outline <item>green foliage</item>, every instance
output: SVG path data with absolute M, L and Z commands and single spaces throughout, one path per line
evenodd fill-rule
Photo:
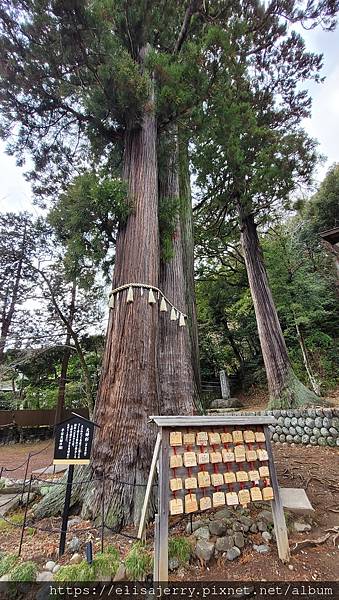
M 168 545 L 168 552 L 169 558 L 174 558 L 178 559 L 181 564 L 188 564 L 192 551 L 192 547 L 190 542 L 187 538 L 183 537 L 170 537 Z
M 18 557 L 12 554 L 9 554 L 4 556 L 4 557 L 0 559 L 0 577 L 10 572 L 15 566 L 18 561 Z
M 3 531 L 8 531 L 14 528 L 23 524 L 24 519 L 24 515 L 22 513 L 18 513 L 10 516 L 11 517 L 6 517 L 6 519 L 1 519 L 0 517 L 0 531 L 5 532 Z
M 31 561 L 26 562 L 22 562 L 15 566 L 10 572 L 10 580 L 13 582 L 35 582 L 38 569 L 37 564 Z
M 151 572 L 152 566 L 152 557 L 150 552 L 146 548 L 143 542 L 137 541 L 139 542 L 134 543 L 124 561 L 125 565 L 126 571 L 128 578 L 134 581 L 140 581 L 144 580 L 145 576 Z
M 164 262 L 169 261 L 173 256 L 173 239 L 180 208 L 180 199 L 174 197 L 170 198 L 161 198 L 159 200 L 159 227 L 161 250 L 161 257 Z
M 338 225 L 339 221 L 339 164 L 334 164 L 329 170 L 327 174 L 316 193 L 305 206 L 306 212 L 312 224 L 314 231 L 321 231 L 332 228 Z
M 64 582 L 68 581 L 73 582 L 100 580 L 101 577 L 109 576 L 114 577 L 119 564 L 119 553 L 113 546 L 109 546 L 104 553 L 97 553 L 94 557 L 92 565 L 89 565 L 84 559 L 81 563 L 74 565 L 68 565 L 61 567 L 55 575 L 54 580 L 57 581 Z

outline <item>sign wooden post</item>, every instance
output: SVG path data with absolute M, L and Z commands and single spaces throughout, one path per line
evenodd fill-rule
M 73 416 L 57 424 L 54 431 L 55 437 L 54 457 L 53 464 L 64 464 L 68 465 L 68 472 L 62 522 L 59 545 L 59 558 L 64 554 L 71 497 L 74 472 L 74 465 L 84 465 L 89 464 L 91 450 L 94 434 L 94 427 L 99 427 L 97 424 L 73 412 Z
M 149 417 L 159 428 L 145 500 L 139 530 L 139 538 L 143 534 L 150 491 L 155 471 L 155 464 L 159 454 L 159 479 L 158 508 L 155 526 L 155 545 L 154 580 L 165 584 L 168 580 L 168 528 L 169 514 L 174 515 L 198 513 L 220 506 L 246 506 L 257 501 L 271 501 L 279 558 L 284 562 L 288 562 L 290 558 L 287 530 L 275 468 L 268 426 L 274 422 L 274 417 L 242 415 L 232 416 L 219 416 L 155 416 Z

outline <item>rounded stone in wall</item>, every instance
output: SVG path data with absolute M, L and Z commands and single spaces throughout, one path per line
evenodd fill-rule
M 304 433 L 308 435 L 312 435 L 313 431 L 313 429 L 309 428 L 311 427 L 305 426 L 304 431 Z
M 323 411 L 324 416 L 327 418 L 331 419 L 333 417 L 333 413 L 332 409 L 328 408 L 324 408 Z
M 284 420 L 284 423 L 285 427 L 289 427 L 291 424 L 291 418 L 287 416 Z
M 291 426 L 289 429 L 289 433 L 293 436 L 297 434 L 297 432 L 295 428 Z
M 275 432 L 275 426 L 273 425 L 269 425 L 269 427 L 268 427 L 270 432 L 273 433 Z
M 286 435 L 286 442 L 291 443 L 293 442 L 293 436 L 291 435 Z
M 293 416 L 291 420 L 291 424 L 294 428 L 298 423 L 298 419 L 295 415 L 294 418 Z
M 311 408 L 309 409 L 308 410 L 308 414 L 309 418 L 313 418 L 313 420 L 316 416 L 316 410 L 312 408 Z
M 274 433 L 272 437 L 272 439 L 274 442 L 278 442 L 279 440 L 279 435 L 278 433 Z
M 317 438 L 321 436 L 320 429 L 315 427 L 313 429 L 313 436 L 315 436 Z
M 337 438 L 336 441 L 336 446 L 338 446 L 339 448 L 339 438 Z
M 279 441 L 281 442 L 285 442 L 285 436 L 284 434 L 280 434 L 279 437 Z
M 310 440 L 309 440 L 311 445 L 317 445 L 318 443 L 318 438 L 314 436 L 310 436 Z
M 336 445 L 336 441 L 332 436 L 328 436 L 326 440 L 327 441 L 327 445 L 333 447 Z
M 279 417 L 281 413 L 280 414 L 280 410 L 273 410 L 273 415 L 276 419 L 277 418 Z
M 309 443 L 309 435 L 305 434 L 302 436 L 302 440 L 301 440 L 303 444 L 305 444 Z
M 285 426 L 282 427 L 282 431 L 285 435 L 289 434 L 289 428 Z
M 298 426 L 295 427 L 297 434 L 302 435 L 304 430 L 303 427 L 302 427 L 298 425 Z
M 338 430 L 333 427 L 330 427 L 329 429 L 329 433 L 335 438 L 337 438 L 339 434 Z
M 293 411 L 294 417 L 294 418 L 298 418 L 297 419 L 301 416 L 301 411 L 297 409 Z
M 275 432 L 278 434 L 281 434 L 282 432 L 282 427 L 279 425 L 278 424 L 275 428 Z
M 298 425 L 303 428 L 305 425 L 305 419 L 303 417 L 299 417 L 301 418 L 298 418 Z
M 323 424 L 323 421 L 321 417 L 317 416 L 315 419 L 315 427 L 319 428 L 319 430 L 322 426 Z
M 313 428 L 315 426 L 315 422 L 313 418 L 307 417 L 305 421 L 306 426 L 310 428 Z
M 323 427 L 327 428 L 327 429 L 331 426 L 331 422 L 329 418 L 328 417 L 324 417 L 323 420 Z
M 325 446 L 326 444 L 326 438 L 322 437 L 319 437 L 318 440 L 318 444 L 321 446 Z
M 331 424 L 333 428 L 339 429 L 339 418 L 337 417 L 333 417 L 332 420 Z
M 283 426 L 284 424 L 284 419 L 281 415 L 280 417 L 278 417 L 277 421 L 278 425 Z
M 329 432 L 327 428 L 323 427 L 320 430 L 322 438 L 323 437 L 327 437 L 329 434 Z
M 281 409 L 281 414 L 283 417 L 287 416 L 287 412 L 284 408 L 282 411 Z
M 301 436 L 299 435 L 295 435 L 293 439 L 295 443 L 300 443 L 301 441 Z
M 323 409 L 321 408 L 316 408 L 315 410 L 316 414 L 318 417 L 322 417 L 323 415 Z
M 296 411 L 291 410 L 287 410 L 287 416 L 291 418 L 294 416 L 295 412 Z

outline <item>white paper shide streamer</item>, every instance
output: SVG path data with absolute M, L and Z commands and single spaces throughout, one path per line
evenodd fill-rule
M 148 297 L 147 301 L 150 306 L 159 303 L 159 308 L 160 312 L 168 312 L 170 307 L 170 316 L 169 314 L 170 321 L 179 321 L 179 327 L 185 327 L 187 315 L 182 312 L 170 302 L 170 300 L 165 296 L 161 290 L 153 286 L 147 284 L 133 283 L 129 283 L 121 286 L 111 291 L 109 298 L 109 309 L 113 309 L 116 308 L 119 300 L 119 292 L 126 290 L 126 296 L 121 294 L 121 301 L 124 301 L 128 304 L 132 304 L 138 297 L 137 290 L 140 289 L 140 301 L 145 291 L 148 292 Z

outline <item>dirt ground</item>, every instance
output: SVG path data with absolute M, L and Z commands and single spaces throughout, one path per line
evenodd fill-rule
M 29 452 L 31 455 L 27 475 L 30 476 L 31 472 L 36 469 L 43 468 L 50 465 L 52 461 L 54 445 L 54 440 L 46 441 L 31 443 L 13 444 L 4 446 L 0 446 L 0 468 L 4 466 L 3 477 L 7 477 L 16 480 L 25 478 L 26 462 Z
M 279 561 L 276 545 L 272 541 L 269 555 L 262 555 L 253 551 L 251 546 L 247 545 L 238 561 L 229 562 L 223 558 L 210 564 L 207 569 L 194 562 L 186 567 L 182 567 L 171 576 L 171 580 L 215 580 L 310 581 L 322 581 L 339 580 L 339 535 L 334 545 L 335 530 L 325 543 L 297 550 L 292 556 L 290 568 Z M 308 496 L 315 510 L 313 517 L 305 519 L 312 525 L 312 531 L 305 533 L 296 533 L 291 523 L 289 537 L 291 549 L 301 540 L 322 538 L 328 530 L 339 526 L 339 458 L 338 449 L 333 448 L 305 447 L 275 444 L 274 451 L 280 487 L 301 487 L 307 490 Z M 22 555 L 24 559 L 34 560 L 43 566 L 47 558 L 56 558 L 57 554 L 60 526 L 60 518 L 53 518 L 34 523 L 40 530 L 27 529 L 25 534 Z M 23 461 L 27 452 L 40 450 L 47 445 L 43 444 L 9 446 L 1 449 L 1 464 L 14 465 Z M 91 523 L 83 521 L 72 525 L 68 534 L 68 541 L 75 535 L 80 539 L 83 546 L 87 540 L 92 539 L 95 551 L 100 551 L 100 530 L 91 528 Z M 105 531 L 105 545 L 112 543 L 118 548 L 122 556 L 126 554 L 136 535 L 135 530 L 129 529 L 118 535 Z M 0 551 L 13 552 L 18 544 L 20 528 L 10 528 L 0 531 Z M 50 465 L 52 445 L 43 452 L 33 457 L 32 467 L 36 468 Z M 183 520 L 171 529 L 171 535 L 182 535 L 187 522 Z M 260 534 L 252 534 L 253 543 L 261 543 Z M 152 527 L 147 536 L 152 546 Z M 15 479 L 20 478 L 17 471 Z M 61 562 L 67 561 L 67 556 Z

